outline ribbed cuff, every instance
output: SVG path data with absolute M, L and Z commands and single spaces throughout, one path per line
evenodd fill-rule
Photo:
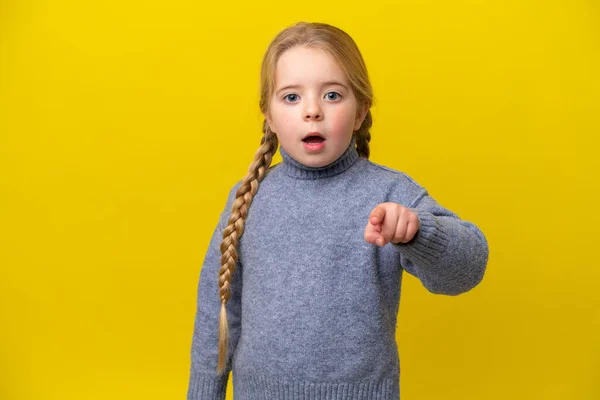
M 190 375 L 190 379 L 188 389 L 187 400 L 224 400 L 226 395 L 227 384 L 229 376 L 229 373 L 221 376 L 210 376 L 193 372 Z
M 436 216 L 429 212 L 419 210 L 414 208 L 410 208 L 419 218 L 420 225 L 419 229 L 411 241 L 407 243 L 391 243 L 393 247 L 399 251 L 414 263 L 420 266 L 427 266 L 436 264 L 444 255 L 451 239 L 451 233 L 449 229 L 441 223 Z

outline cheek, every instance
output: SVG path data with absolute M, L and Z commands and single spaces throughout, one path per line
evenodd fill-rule
M 291 121 L 293 120 L 292 115 L 290 115 L 290 111 L 289 107 L 283 107 L 280 105 L 275 105 L 271 107 L 271 112 L 273 124 L 278 131 L 284 131 L 289 129 Z
M 332 131 L 339 135 L 343 135 L 349 133 L 353 131 L 355 111 L 350 107 L 337 109 L 332 116 L 331 123 L 330 127 Z

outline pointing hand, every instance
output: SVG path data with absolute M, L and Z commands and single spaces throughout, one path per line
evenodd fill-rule
M 388 242 L 397 243 L 407 243 L 414 237 L 420 226 L 419 220 L 416 214 L 409 209 L 399 204 L 391 202 L 379 203 L 372 211 L 364 232 L 364 238 L 367 242 L 381 246 L 385 246 Z

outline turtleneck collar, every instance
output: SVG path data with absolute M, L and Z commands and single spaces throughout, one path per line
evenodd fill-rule
M 282 146 L 279 146 L 279 151 L 281 155 L 283 163 L 282 164 L 283 172 L 287 175 L 298 179 L 311 180 L 330 177 L 342 173 L 351 167 L 359 157 L 358 151 L 356 149 L 356 140 L 354 136 L 352 136 L 351 142 L 343 154 L 335 161 L 325 166 L 319 167 L 315 167 L 305 166 L 293 158 L 284 150 Z

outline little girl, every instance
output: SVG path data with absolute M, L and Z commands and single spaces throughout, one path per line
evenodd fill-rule
M 205 257 L 198 286 L 197 308 L 191 351 L 191 368 L 187 399 L 192 400 L 224 399 L 230 370 L 232 374 L 235 400 L 331 399 L 399 400 L 399 359 L 395 334 L 403 270 L 415 276 L 433 294 L 457 295 L 474 288 L 483 278 L 488 258 L 488 242 L 478 227 L 438 204 L 423 187 L 406 174 L 369 161 L 372 91 L 363 57 L 349 34 L 328 24 L 300 22 L 280 32 L 267 49 L 262 63 L 260 108 L 265 118 L 261 143 L 246 177 L 232 187 Z M 278 145 L 283 162 L 269 167 Z

